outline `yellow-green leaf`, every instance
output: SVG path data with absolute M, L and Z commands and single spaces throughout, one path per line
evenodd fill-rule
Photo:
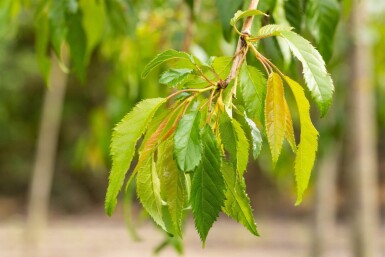
M 296 205 L 300 204 L 302 201 L 303 194 L 306 189 L 308 185 L 311 173 L 315 160 L 316 153 L 318 146 L 318 132 L 312 123 L 310 116 L 310 105 L 305 95 L 302 87 L 296 82 L 288 77 L 284 77 L 286 81 L 290 87 L 297 103 L 299 113 L 300 121 L 300 127 L 301 131 L 300 140 L 297 150 L 297 154 L 295 162 L 295 172 L 297 187 L 297 198 Z
M 160 180 L 157 171 L 153 155 L 140 165 L 136 167 L 137 171 L 137 176 L 136 180 L 137 184 L 137 194 L 140 201 L 145 209 L 153 219 L 162 229 L 167 230 L 162 217 L 162 201 L 160 191 Z
M 156 98 L 152 99 L 148 99 L 144 100 L 135 106 L 133 110 L 126 115 L 115 127 L 112 136 L 111 144 L 112 166 L 109 178 L 109 183 L 106 196 L 105 207 L 107 214 L 111 215 L 116 205 L 118 193 L 123 185 L 125 178 L 125 176 L 130 166 L 135 150 L 135 146 L 138 140 L 147 128 L 148 125 L 152 119 L 157 109 L 163 104 L 166 99 L 164 98 Z
M 273 163 L 274 165 L 277 161 L 281 151 L 285 133 L 285 103 L 283 84 L 281 77 L 276 73 L 271 73 L 268 79 L 267 86 L 267 92 L 265 102 L 265 124 L 268 142 L 271 150 Z
M 296 143 L 294 134 L 294 130 L 291 115 L 290 110 L 286 101 L 286 100 L 284 101 L 285 105 L 285 137 L 294 153 L 295 151 L 296 153 Z

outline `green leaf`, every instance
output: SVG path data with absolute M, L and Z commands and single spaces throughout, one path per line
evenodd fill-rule
M 175 50 L 170 49 L 163 52 L 159 54 L 146 65 L 142 73 L 142 78 L 144 78 L 156 67 L 166 61 L 172 60 L 175 59 L 183 59 L 187 60 L 191 62 L 193 61 L 192 57 L 188 54 L 184 52 L 180 52 Z
M 185 69 L 170 69 L 166 71 L 163 73 L 162 74 L 159 80 L 159 83 L 168 85 L 174 87 L 179 86 L 177 85 L 183 84 L 189 76 L 193 71 L 192 69 L 187 69 L 183 68 Z
M 301 133 L 300 138 L 300 142 L 297 149 L 297 155 L 295 161 L 295 171 L 297 187 L 297 198 L 296 205 L 299 205 L 302 201 L 303 194 L 306 189 L 308 185 L 312 169 L 315 161 L 316 153 L 318 146 L 318 133 L 311 121 L 310 116 L 310 106 L 308 101 L 305 95 L 302 87 L 296 82 L 288 77 L 284 77 L 286 81 L 290 87 L 297 103 L 299 113 Z
M 162 217 L 162 204 L 160 184 L 160 180 L 157 172 L 156 165 L 154 161 L 154 155 L 144 161 L 141 165 L 136 167 L 137 171 L 137 176 L 136 180 L 137 184 L 137 194 L 139 199 L 141 203 L 145 209 L 153 219 L 163 230 L 167 231 L 165 224 Z
M 263 124 L 263 118 L 264 102 L 266 94 L 266 80 L 262 73 L 257 69 L 251 66 L 243 64 L 240 71 L 239 88 L 244 104 L 245 110 L 248 116 L 253 120 L 257 120 Z
M 283 84 L 281 77 L 278 74 L 274 72 L 270 74 L 267 84 L 267 90 L 265 106 L 265 125 L 267 136 L 268 142 L 271 150 L 273 163 L 274 165 L 277 161 L 281 151 L 284 138 L 285 128 L 285 111 L 284 100 L 285 102 Z
M 290 110 L 286 101 L 285 99 L 284 103 L 285 107 L 285 137 L 294 153 L 295 151 L 296 153 L 296 143 L 294 133 L 293 123 L 292 120 Z
M 294 28 L 285 25 L 269 24 L 271 25 L 266 25 L 260 28 L 258 32 L 258 36 L 260 37 L 267 36 L 271 35 L 271 36 L 280 34 L 280 32 L 286 31 L 290 31 Z
M 295 33 L 290 31 L 281 31 L 280 34 L 283 38 L 285 38 L 293 54 L 301 61 L 303 68 L 303 72 L 306 83 L 309 90 L 320 111 L 322 117 L 326 114 L 329 107 L 331 105 L 334 88 L 333 82 L 330 76 L 327 72 L 324 61 L 321 56 L 318 52 L 307 40 Z
M 156 98 L 152 99 L 148 99 L 144 100 L 135 106 L 133 110 L 126 115 L 115 127 L 112 136 L 111 147 L 112 163 L 112 167 L 109 179 L 109 183 L 106 196 L 105 209 L 107 214 L 111 215 L 113 212 L 117 202 L 117 196 L 124 182 L 126 174 L 130 166 L 135 150 L 135 146 L 137 141 L 145 131 L 155 112 L 166 100 L 165 98 Z
M 106 18 L 104 3 L 104 1 L 94 0 L 86 0 L 84 1 L 79 1 L 80 6 L 83 14 L 82 24 L 85 31 L 86 36 L 87 40 L 86 55 L 87 55 L 86 59 L 88 60 L 93 50 L 102 38 L 105 30 Z
M 333 50 L 333 44 L 335 32 L 339 21 L 340 13 L 340 6 L 337 0 L 310 0 L 307 2 L 306 17 L 306 21 L 310 32 L 316 40 L 318 44 L 318 48 L 325 61 L 327 61 L 331 58 Z
M 220 170 L 221 168 L 221 156 L 214 133 L 207 124 L 202 130 L 202 134 L 203 152 L 202 159 L 195 172 L 194 170 L 191 188 L 191 204 L 196 228 L 204 245 L 209 231 L 212 225 L 219 215 L 219 213 L 224 203 L 225 197 L 224 193 L 225 185 L 223 177 Z
M 239 10 L 235 13 L 233 17 L 230 21 L 230 25 L 234 27 L 234 29 L 235 29 L 239 32 L 236 26 L 238 21 L 243 18 L 253 16 L 259 15 L 263 15 L 268 16 L 259 10 L 255 9 L 256 10 L 249 10 L 243 11 Z
M 221 139 L 222 144 L 223 143 L 224 147 L 228 152 L 230 156 L 230 160 L 234 165 L 240 177 L 242 177 L 247 166 L 248 160 L 248 156 L 249 144 L 247 139 L 245 133 L 238 122 L 234 119 L 230 118 L 226 112 L 220 116 L 219 123 L 219 128 Z
M 252 152 L 254 160 L 255 158 L 256 160 L 259 155 L 262 147 L 262 141 L 263 143 L 262 137 L 260 131 L 257 127 L 253 121 L 246 116 L 245 118 L 249 127 L 251 131 L 252 147 Z
M 250 204 L 250 200 L 245 190 L 245 185 L 243 177 L 238 180 L 235 172 L 231 165 L 225 162 L 224 162 L 222 166 L 222 173 L 224 177 L 227 189 L 225 195 L 226 198 L 224 206 L 224 212 L 231 218 L 245 226 L 253 235 L 258 236 L 257 228 L 255 223 L 252 209 Z
M 236 11 L 240 9 L 243 3 L 243 0 L 216 0 L 215 2 L 218 14 L 222 27 L 224 36 L 227 41 L 231 41 L 231 36 L 232 28 L 230 24 L 230 21 Z
M 174 141 L 174 156 L 179 168 L 183 171 L 190 171 L 194 169 L 199 163 L 201 159 L 202 152 L 200 132 L 199 123 L 200 125 L 200 114 L 197 110 L 189 113 L 185 114 L 179 122 L 175 132 Z
M 286 0 L 284 3 L 285 16 L 289 23 L 295 28 L 297 32 L 301 31 L 302 20 L 303 14 L 303 0 Z
M 181 230 L 183 213 L 185 190 L 185 176 L 183 172 L 178 169 L 176 164 L 173 158 L 173 140 L 169 139 L 161 144 L 159 147 L 158 158 L 158 168 L 161 179 L 161 187 L 162 195 L 164 195 L 164 200 L 166 201 L 171 221 L 175 232 L 180 238 L 182 235 L 182 228 Z
M 71 55 L 71 59 L 73 62 L 74 69 L 79 78 L 83 80 L 85 76 L 85 70 L 87 63 L 86 57 L 87 55 L 87 41 L 84 29 L 82 23 L 82 14 L 79 12 L 77 12 L 68 16 L 68 26 L 67 41 L 69 45 Z

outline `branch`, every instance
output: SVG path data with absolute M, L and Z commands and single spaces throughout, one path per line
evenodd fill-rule
M 244 60 L 246 55 L 245 51 L 244 51 L 247 47 L 244 37 L 246 35 L 250 35 L 251 33 L 251 27 L 253 22 L 254 16 L 250 16 L 245 18 L 242 29 L 242 34 L 239 38 L 236 50 L 235 51 L 235 55 L 231 69 L 229 74 L 227 78 L 222 83 L 220 86 L 222 88 L 226 88 L 229 84 L 236 76 L 237 71 L 240 67 Z M 253 10 L 257 8 L 259 0 L 251 0 L 248 8 L 249 10 Z

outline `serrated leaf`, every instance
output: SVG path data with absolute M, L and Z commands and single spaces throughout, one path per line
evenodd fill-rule
M 283 84 L 281 77 L 278 74 L 273 72 L 270 75 L 267 82 L 267 91 L 265 105 L 265 125 L 267 136 L 268 141 L 272 155 L 273 164 L 275 164 L 277 161 L 281 151 L 284 138 L 285 130 L 285 111 L 284 100 L 285 102 Z
M 300 126 L 301 130 L 300 141 L 297 150 L 297 155 L 295 161 L 295 172 L 297 187 L 297 198 L 296 205 L 300 204 L 302 201 L 303 194 L 306 189 L 308 185 L 312 169 L 315 161 L 316 153 L 318 146 L 318 132 L 315 128 L 310 118 L 310 105 L 305 95 L 302 87 L 296 82 L 288 77 L 284 77 L 286 81 L 290 87 L 297 103 L 299 113 L 300 121 Z
M 334 36 L 337 26 L 339 20 L 340 12 L 340 8 L 339 4 L 337 0 L 310 0 L 307 2 L 306 13 L 306 22 L 310 32 L 314 37 L 318 44 L 318 48 L 325 61 L 327 61 L 331 58 L 333 50 L 333 46 Z
M 176 234 L 180 237 L 182 236 L 182 228 L 181 230 L 182 223 L 185 189 L 185 176 L 183 172 L 178 169 L 175 161 L 173 158 L 173 140 L 170 139 L 164 142 L 159 146 L 158 159 L 158 168 L 161 179 L 161 187 L 162 195 L 164 195 L 164 200 L 166 201 L 168 210 L 173 227 Z
M 266 14 L 259 10 L 255 9 L 256 10 L 247 10 L 243 11 L 239 10 L 235 13 L 233 17 L 230 21 L 230 25 L 232 26 L 236 26 L 237 22 L 241 19 L 247 17 L 259 15 L 263 15 L 267 16 Z
M 258 236 L 257 228 L 255 223 L 252 209 L 250 204 L 250 200 L 245 190 L 245 185 L 243 177 L 239 179 L 237 179 L 236 173 L 230 164 L 224 162 L 222 168 L 222 173 L 225 180 L 226 185 L 227 189 L 225 194 L 226 198 L 224 206 L 224 211 L 227 215 L 247 228 L 253 235 Z
M 260 131 L 252 120 L 247 117 L 245 117 L 248 125 L 251 131 L 252 147 L 252 152 L 254 160 L 255 158 L 256 160 L 259 155 L 262 147 L 262 141 L 263 143 L 262 137 Z
M 280 32 L 285 31 L 290 31 L 294 28 L 285 25 L 269 24 L 270 25 L 266 25 L 260 28 L 258 32 L 258 36 L 261 37 L 271 35 L 279 35 Z
M 286 99 L 284 102 L 285 110 L 285 137 L 289 144 L 293 152 L 296 152 L 296 143 L 294 133 L 293 123 L 292 120 L 290 110 L 288 106 Z
M 200 114 L 197 110 L 184 115 L 179 122 L 174 136 L 174 154 L 176 162 L 179 168 L 183 171 L 190 171 L 194 169 L 199 163 L 201 159 L 202 152 L 200 132 L 199 123 L 200 125 Z
M 162 217 L 162 201 L 161 196 L 160 181 L 154 160 L 154 156 L 152 156 L 149 158 L 139 166 L 136 167 L 137 171 L 136 183 L 137 187 L 137 194 L 140 201 L 142 205 L 149 214 L 153 219 L 163 230 L 167 231 L 165 224 Z
M 264 102 L 266 94 L 266 80 L 263 74 L 257 69 L 244 63 L 241 68 L 239 78 L 239 88 L 244 104 L 245 109 L 247 116 L 253 120 L 257 120 L 263 124 L 263 118 Z
M 221 139 L 221 141 L 228 152 L 230 156 L 230 160 L 238 172 L 240 177 L 242 177 L 246 169 L 248 161 L 248 156 L 249 144 L 245 134 L 240 124 L 236 120 L 229 117 L 227 113 L 221 115 L 219 122 L 219 128 Z
M 184 52 L 180 52 L 175 50 L 170 49 L 163 52 L 159 54 L 146 65 L 141 75 L 142 78 L 144 78 L 156 67 L 164 62 L 174 59 L 183 59 L 192 62 L 193 58 L 188 54 Z
M 213 223 L 215 222 L 224 203 L 225 197 L 224 193 L 225 189 L 225 185 L 223 177 L 220 171 L 221 167 L 221 156 L 214 133 L 207 124 L 202 130 L 202 136 L 203 152 L 202 159 L 195 172 L 194 170 L 191 188 L 191 204 L 196 228 L 204 245 L 209 231 Z
M 292 52 L 302 64 L 303 68 L 303 72 L 306 84 L 310 92 L 320 111 L 322 117 L 326 114 L 330 105 L 331 105 L 334 88 L 333 82 L 330 76 L 327 72 L 324 61 L 321 56 L 318 52 L 307 40 L 295 33 L 291 31 L 281 31 L 280 34 L 287 42 Z
M 174 87 L 175 87 L 181 84 L 186 81 L 186 80 L 193 71 L 192 69 L 188 69 L 182 68 L 184 69 L 170 69 L 166 71 L 163 73 L 162 74 L 159 80 L 159 83 L 168 85 Z
M 109 183 L 106 196 L 105 207 L 106 212 L 109 216 L 112 214 L 116 205 L 118 194 L 124 182 L 126 174 L 130 166 L 135 150 L 135 146 L 137 141 L 145 131 L 155 112 L 166 100 L 165 98 L 155 98 L 153 99 L 146 99 L 136 105 L 133 110 L 126 115 L 115 127 L 112 136 L 111 147 L 112 163 L 112 167 L 109 178 Z

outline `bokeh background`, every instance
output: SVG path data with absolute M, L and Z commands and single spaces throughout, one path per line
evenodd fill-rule
M 158 77 L 166 67 L 157 68 L 147 79 L 141 79 L 140 74 L 147 62 L 158 53 L 169 48 L 187 51 L 203 59 L 213 56 L 233 55 L 237 39 L 227 25 L 234 12 L 249 1 L 157 0 L 66 0 L 60 1 L 0 0 L 0 256 L 10 257 L 17 256 L 95 256 L 151 256 L 158 251 L 161 256 L 176 256 L 180 245 L 167 238 L 148 220 L 138 204 L 125 205 L 123 199 L 111 219 L 104 214 L 103 205 L 110 165 L 109 142 L 113 126 L 141 99 L 166 95 L 171 91 L 158 83 Z M 385 1 L 353 1 L 329 1 L 338 3 L 339 16 L 335 34 L 331 29 L 332 52 L 324 55 L 336 86 L 334 102 L 326 117 L 319 120 L 317 110 L 313 110 L 316 126 L 320 132 L 320 147 L 311 185 L 301 206 L 294 207 L 295 197 L 293 173 L 293 157 L 286 145 L 276 169 L 272 169 L 268 148 L 265 144 L 259 160 L 250 162 L 246 176 L 248 190 L 261 237 L 254 238 L 240 225 L 222 216 L 209 234 L 206 249 L 202 250 L 191 219 L 186 225 L 185 256 L 267 256 L 271 257 L 316 256 L 351 256 L 362 257 L 385 256 L 385 106 L 382 102 L 385 98 Z M 260 0 L 260 8 L 271 16 L 256 21 L 255 27 L 274 22 L 292 22 L 296 30 L 317 45 L 317 40 L 306 25 L 302 4 L 307 1 L 286 0 Z M 284 59 L 284 51 L 276 40 L 266 40 L 258 47 L 293 78 L 300 79 L 300 67 L 296 61 Z

